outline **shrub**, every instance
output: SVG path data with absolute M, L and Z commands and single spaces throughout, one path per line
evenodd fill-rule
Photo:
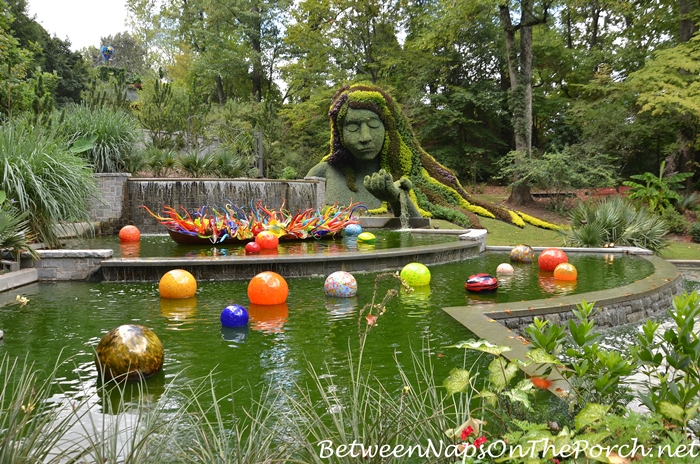
M 689 233 L 695 243 L 700 243 L 700 222 L 694 222 L 690 228 Z
M 127 167 L 130 159 L 133 155 L 136 142 L 141 136 L 136 123 L 125 110 L 96 107 L 74 105 L 66 113 L 65 120 L 60 129 L 61 133 L 66 137 L 69 143 L 75 145 L 79 140 L 94 139 L 92 147 L 82 152 L 81 156 L 91 163 L 95 172 L 123 172 L 128 171 Z
M 689 224 L 685 217 L 676 210 L 672 208 L 666 208 L 661 215 L 662 219 L 666 222 L 670 233 L 679 234 L 683 234 L 689 229 Z
M 214 170 L 219 177 L 228 178 L 245 177 L 248 173 L 249 168 L 251 164 L 249 158 L 235 154 L 235 153 L 227 149 L 220 148 L 212 154 L 214 161 Z
M 289 180 L 296 179 L 299 177 L 297 172 L 294 168 L 290 166 L 286 166 L 281 172 L 280 177 L 280 179 Z
M 195 178 L 205 177 L 214 173 L 216 168 L 215 158 L 210 154 L 201 153 L 196 150 L 192 150 L 179 156 L 177 160 L 177 165 L 187 174 Z
M 663 219 L 642 206 L 636 209 L 634 205 L 621 197 L 615 196 L 592 202 L 582 202 L 570 213 L 571 229 L 561 231 L 567 246 L 594 247 L 599 247 L 611 242 L 617 245 L 642 247 L 657 251 L 668 245 L 666 237 L 668 233 L 668 227 Z
M 97 197 L 97 190 L 90 167 L 84 160 L 68 152 L 63 142 L 48 130 L 39 128 L 20 121 L 14 121 L 0 126 L 0 168 L 3 173 L 0 189 L 5 191 L 7 196 L 15 200 L 17 208 L 22 212 L 27 212 L 31 232 L 48 246 L 55 247 L 60 245 L 53 226 L 62 223 L 89 222 L 89 201 Z

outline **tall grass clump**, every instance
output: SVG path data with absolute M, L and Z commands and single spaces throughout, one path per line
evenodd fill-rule
M 637 208 L 630 202 L 618 196 L 591 202 L 581 202 L 570 212 L 571 229 L 559 232 L 564 236 L 565 246 L 594 247 L 600 247 L 606 244 L 613 243 L 619 246 L 632 246 L 646 248 L 656 252 L 668 245 L 667 236 L 669 231 L 667 224 L 662 217 L 641 206 Z
M 56 368 L 47 374 L 43 373 L 25 359 L 14 358 L 4 354 L 0 360 L 0 463 L 21 463 L 60 462 L 59 442 L 68 434 L 75 419 L 74 414 L 66 415 L 61 413 L 61 409 L 48 402 L 51 386 L 56 376 Z
M 53 226 L 59 223 L 89 222 L 89 202 L 96 198 L 98 193 L 93 177 L 93 172 L 84 160 L 68 152 L 64 142 L 51 130 L 39 128 L 22 121 L 9 121 L 0 126 L 0 169 L 2 169 L 2 182 L 0 189 L 6 192 L 8 198 L 13 199 L 20 212 L 27 212 L 30 229 L 37 239 L 52 247 L 58 247 L 59 241 Z
M 117 108 L 91 107 L 83 105 L 74 105 L 66 113 L 65 120 L 61 128 L 61 133 L 67 138 L 69 143 L 73 143 L 79 140 L 94 140 L 92 147 L 80 153 L 92 165 L 95 172 L 102 173 L 129 172 L 129 165 L 135 151 L 135 146 L 142 136 L 137 123 L 126 111 Z

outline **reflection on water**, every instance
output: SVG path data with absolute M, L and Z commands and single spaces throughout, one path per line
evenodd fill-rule
M 167 235 L 157 235 L 143 234 L 139 242 L 121 244 L 116 236 L 102 236 L 89 239 L 69 239 L 64 242 L 67 249 L 113 249 L 115 258 L 177 257 L 198 258 L 208 257 L 253 256 L 257 255 L 246 255 L 243 244 L 216 246 L 212 244 L 194 245 L 178 245 Z M 289 255 L 322 254 L 332 254 L 343 251 L 373 252 L 378 249 L 388 249 L 400 247 L 420 246 L 440 243 L 453 242 L 459 239 L 454 235 L 412 234 L 408 232 L 403 232 L 384 230 L 373 231 L 377 238 L 376 243 L 370 244 L 357 242 L 357 237 L 345 237 L 318 239 L 310 239 L 303 241 L 281 241 L 278 250 L 272 250 L 272 254 Z
M 331 320 L 337 320 L 350 319 L 355 317 L 357 311 L 358 305 L 357 297 L 346 298 L 326 297 L 325 303 L 325 307 Z
M 237 348 L 247 340 L 248 336 L 249 328 L 248 326 L 238 327 L 228 327 L 222 326 L 220 330 L 222 338 L 228 342 L 233 342 L 227 346 L 233 348 Z
M 192 319 L 197 313 L 197 298 L 195 297 L 180 299 L 174 299 L 160 298 L 160 306 L 161 314 L 167 318 L 169 322 L 167 328 L 170 330 L 193 330 L 192 326 L 196 321 Z
M 288 320 L 289 316 L 289 305 L 285 302 L 277 305 L 261 305 L 250 303 L 248 310 L 251 323 L 251 328 L 254 330 L 270 333 L 282 332 L 284 325 Z

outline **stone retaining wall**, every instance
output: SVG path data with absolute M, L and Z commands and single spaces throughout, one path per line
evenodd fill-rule
M 606 302 L 595 306 L 600 310 L 595 318 L 596 326 L 601 327 L 613 327 L 644 320 L 664 312 L 672 306 L 672 301 L 675 296 L 683 292 L 684 288 L 683 279 L 677 279 L 673 284 L 656 292 L 615 302 Z M 575 309 L 575 305 L 565 305 L 558 309 L 548 312 L 536 311 L 541 314 L 516 317 L 512 317 L 504 313 L 492 314 L 486 314 L 493 319 L 500 321 L 509 329 L 521 332 L 532 322 L 536 315 L 555 324 L 565 324 L 568 320 L 576 318 L 571 310 Z
M 94 280 L 99 279 L 99 272 L 102 262 L 106 259 L 111 258 L 113 254 L 113 250 L 38 250 L 41 259 L 33 261 L 27 257 L 23 257 L 22 262 L 22 268 L 35 268 L 38 275 L 38 280 L 53 281 L 66 281 L 75 280 L 79 281 Z
M 127 191 L 126 187 L 127 181 L 132 175 L 128 173 L 96 173 L 94 177 L 100 192 L 100 197 L 94 201 L 90 209 L 90 218 L 94 223 L 98 223 L 101 229 L 101 233 L 108 234 L 116 233 L 122 226 L 126 224 L 124 217 L 124 205 L 127 204 Z

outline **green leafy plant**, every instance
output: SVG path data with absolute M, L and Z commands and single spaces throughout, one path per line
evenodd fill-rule
M 65 136 L 73 152 L 79 154 L 91 164 L 95 172 L 123 172 L 128 171 L 127 166 L 128 161 L 133 155 L 135 151 L 135 146 L 141 135 L 135 120 L 125 110 L 106 108 L 94 108 L 84 105 L 75 105 L 70 107 L 66 113 L 65 121 L 60 129 L 60 133 Z
M 672 202 L 681 201 L 681 197 L 677 191 L 683 187 L 683 182 L 689 177 L 693 176 L 693 172 L 681 173 L 676 173 L 664 178 L 665 160 L 660 165 L 659 176 L 649 172 L 639 175 L 632 175 L 631 178 L 643 182 L 625 181 L 622 184 L 631 188 L 629 195 L 630 199 L 638 200 L 642 203 L 648 206 L 649 210 L 653 212 L 661 212 L 666 209 L 673 207 Z
M 216 160 L 210 153 L 201 153 L 196 150 L 192 150 L 177 157 L 177 166 L 183 171 L 192 177 L 197 178 L 208 176 L 216 172 Z
M 519 176 L 515 185 L 526 184 L 551 194 L 554 210 L 561 211 L 567 198 L 564 194 L 572 189 L 579 188 L 608 187 L 615 185 L 617 181 L 617 170 L 611 157 L 600 153 L 588 153 L 580 149 L 576 149 L 566 146 L 560 150 L 556 150 L 528 156 L 521 152 L 513 151 L 499 161 L 501 168 L 499 178 L 511 179 L 517 169 Z
M 700 243 L 700 222 L 696 222 L 691 225 L 691 226 L 689 230 L 689 233 L 695 243 Z
M 174 151 L 167 149 L 160 149 L 150 145 L 143 154 L 143 158 L 145 162 L 145 166 L 150 169 L 154 177 L 167 177 L 170 172 L 176 167 L 176 154 Z
M 668 245 L 667 237 L 668 229 L 666 222 L 658 215 L 653 213 L 641 205 L 638 209 L 628 201 L 619 196 L 615 196 L 591 202 L 580 202 L 569 214 L 571 229 L 560 230 L 566 246 L 593 247 L 600 247 L 608 243 L 625 246 L 635 246 L 657 251 Z
M 662 211 L 661 217 L 666 223 L 670 233 L 679 234 L 684 234 L 688 229 L 690 225 L 683 215 L 678 212 L 675 208 L 668 208 Z
M 89 222 L 89 202 L 97 196 L 97 190 L 90 167 L 84 160 L 70 153 L 62 139 L 56 136 L 52 130 L 44 130 L 40 133 L 38 128 L 19 121 L 11 121 L 0 126 L 0 168 L 4 172 L 0 187 L 9 197 L 14 199 L 19 212 L 26 212 L 32 234 L 51 248 L 60 245 L 53 225 L 61 223 Z
M 219 177 L 228 178 L 245 177 L 248 173 L 249 168 L 251 164 L 248 158 L 236 155 L 233 151 L 221 148 L 213 152 L 214 171 Z
M 29 212 L 21 212 L 14 206 L 14 202 L 7 199 L 4 191 L 0 190 L 0 250 L 10 250 L 18 263 L 20 252 L 27 251 L 34 259 L 38 258 L 38 254 L 29 244 L 30 239 L 29 236 L 30 232 L 27 217 Z
M 623 379 L 633 372 L 635 364 L 619 352 L 601 347 L 599 343 L 603 335 L 596 330 L 594 320 L 597 310 L 593 304 L 582 301 L 573 312 L 575 317 L 568 322 L 569 335 L 561 328 L 535 317 L 533 324 L 526 327 L 526 332 L 535 347 L 550 356 L 555 357 L 565 355 L 558 363 L 548 362 L 547 375 L 556 369 L 571 385 L 575 394 L 571 399 L 576 403 L 578 411 L 589 403 L 600 403 L 612 406 L 614 410 L 622 411 L 630 401 L 631 396 L 627 388 L 623 384 Z M 557 364 L 561 364 L 564 369 L 558 369 Z M 528 355 L 533 358 L 533 351 Z
M 692 422 L 697 417 L 700 404 L 700 337 L 694 328 L 700 314 L 700 293 L 684 294 L 673 299 L 673 308 L 668 311 L 674 325 L 660 332 L 661 324 L 650 320 L 642 326 L 642 331 L 638 335 L 638 344 L 630 349 L 634 357 L 641 364 L 648 379 L 646 392 L 639 395 L 640 400 L 649 409 L 660 414 L 669 421 L 681 427 L 685 433 L 692 426 L 693 432 L 697 434 L 700 428 Z

